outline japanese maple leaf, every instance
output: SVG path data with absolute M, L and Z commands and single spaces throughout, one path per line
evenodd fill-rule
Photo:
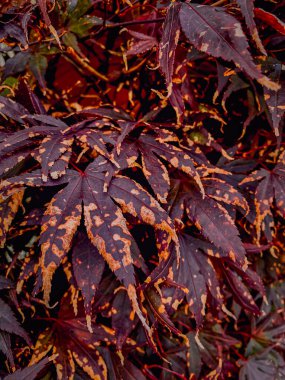
M 9 230 L 11 224 L 20 206 L 22 205 L 23 193 L 22 191 L 19 192 L 12 195 L 7 199 L 2 199 L 2 197 L 0 197 L 0 240 L 1 238 L 0 247 L 2 248 L 4 247 L 6 240 L 7 234 Z
M 284 123 L 285 101 L 285 88 L 284 84 L 285 80 L 285 76 L 282 64 L 281 62 L 273 58 L 269 58 L 262 66 L 264 70 L 270 78 L 280 84 L 280 89 L 277 91 L 273 91 L 269 89 L 264 88 L 264 98 L 268 107 L 269 113 L 269 121 L 271 122 L 273 129 L 278 141 L 279 141 L 282 133 Z
M 170 218 L 153 197 L 134 181 L 125 176 L 115 175 L 111 182 L 107 192 L 104 192 L 105 174 L 97 170 L 96 162 L 88 166 L 85 172 L 80 172 L 68 170 L 64 178 L 57 181 L 50 181 L 45 184 L 49 186 L 68 182 L 67 186 L 58 192 L 50 202 L 43 217 L 40 241 L 42 250 L 41 265 L 43 280 L 44 298 L 48 302 L 51 289 L 51 281 L 53 274 L 71 248 L 72 240 L 81 220 L 82 212 L 89 239 L 98 250 L 116 276 L 126 287 L 134 308 L 139 312 L 136 297 L 133 261 L 130 247 L 134 240 L 128 229 L 123 213 L 128 213 L 142 222 L 167 233 L 165 240 L 162 245 L 165 249 L 164 253 L 160 251 L 161 257 L 167 257 L 169 253 L 167 248 L 171 241 L 177 242 L 177 238 Z M 12 178 L 3 182 L 2 189 L 25 185 L 30 186 L 43 186 L 40 171 Z
M 111 158 L 105 144 L 112 141 L 108 135 L 110 133 L 105 133 L 100 129 L 105 123 L 105 121 L 83 121 L 69 126 L 61 120 L 47 115 L 29 115 L 27 110 L 17 103 L 13 102 L 9 99 L 3 100 L 0 96 L 0 105 L 3 101 L 3 107 L 2 112 L 19 122 L 30 122 L 32 126 L 14 133 L 5 138 L 0 145 L 0 158 L 6 166 L 5 170 L 7 171 L 7 164 L 14 165 L 19 161 L 19 157 L 23 160 L 26 156 L 24 150 L 24 156 L 22 153 L 23 147 L 33 144 L 39 148 L 31 150 L 30 154 L 41 164 L 42 176 L 45 182 L 49 175 L 55 179 L 64 174 L 69 162 L 72 151 L 72 145 L 75 140 L 80 144 L 84 144 L 106 157 Z M 7 160 L 13 152 L 14 161 L 9 162 Z
M 85 234 L 79 233 L 77 237 L 74 245 L 72 251 L 72 263 L 73 271 L 77 286 L 81 291 L 83 296 L 85 309 L 88 318 L 91 314 L 92 302 L 99 283 L 101 280 L 105 266 L 105 262 L 103 258 L 100 254 L 98 250 L 91 242 Z
M 256 314 L 258 314 L 259 310 L 254 301 L 249 289 L 250 288 L 257 290 L 261 295 L 265 294 L 263 285 L 259 276 L 252 270 L 248 268 L 244 271 L 240 265 L 232 261 L 226 253 L 217 248 L 212 244 L 184 233 L 178 233 L 180 248 L 181 262 L 179 266 L 175 258 L 172 268 L 172 280 L 179 284 L 183 285 L 185 297 L 196 320 L 197 328 L 201 327 L 204 320 L 206 303 L 209 293 L 212 298 L 212 303 L 217 308 L 222 309 L 227 315 L 229 312 L 224 305 L 225 297 L 222 291 L 224 278 L 234 298 L 244 309 Z M 171 294 L 171 300 L 173 306 L 181 297 L 180 290 L 175 289 Z
M 223 8 L 219 8 L 210 6 L 191 3 L 187 2 L 182 4 L 179 13 L 181 27 L 189 41 L 198 49 L 215 57 L 219 57 L 228 61 L 232 61 L 252 78 L 256 79 L 263 85 L 273 90 L 278 90 L 280 86 L 264 76 L 254 63 L 251 55 L 248 50 L 249 46 L 241 25 L 238 20 L 226 12 Z M 181 6 L 178 2 L 176 7 Z
M 201 250 L 202 241 L 193 238 L 185 234 L 179 234 L 181 262 L 179 266 L 175 261 L 173 267 L 173 280 L 185 287 L 186 299 L 195 318 L 198 328 L 202 325 L 205 312 L 208 288 L 220 308 L 223 303 L 223 297 L 221 293 L 220 285 L 214 268 L 209 258 Z M 176 289 L 173 299 L 179 298 L 179 293 Z
M 244 380 L 253 380 L 257 379 L 268 380 L 274 379 L 279 380 L 283 379 L 285 375 L 285 364 L 284 357 L 276 350 L 271 347 L 267 348 L 262 351 L 248 357 L 246 361 L 239 360 L 239 364 L 241 367 L 239 374 L 239 379 Z
M 245 19 L 248 29 L 256 45 L 262 54 L 267 55 L 266 51 L 264 48 L 259 36 L 258 32 L 254 19 L 254 0 L 237 0 L 237 2 Z
M 142 54 L 151 49 L 158 44 L 158 43 L 157 39 L 153 36 L 152 36 L 142 33 L 130 30 L 127 30 L 129 34 L 136 39 L 129 48 L 126 53 L 127 56 Z
M 263 232 L 268 240 L 272 241 L 272 232 L 271 228 L 274 227 L 274 221 L 271 209 L 273 208 L 273 204 L 274 198 L 277 211 L 284 219 L 285 215 L 285 191 L 284 184 L 285 178 L 284 151 L 279 158 L 276 166 L 271 171 L 263 168 L 255 171 L 241 181 L 240 185 L 245 185 L 252 182 L 258 183 L 255 190 L 255 201 L 256 217 L 255 222 L 257 234 L 257 241 L 259 241 L 261 237 L 261 232 Z
M 232 61 L 249 75 L 253 78 L 258 80 L 261 84 L 273 90 L 279 90 L 279 86 L 261 73 L 257 66 L 254 63 L 251 55 L 248 50 L 249 45 L 246 37 L 238 20 L 220 8 L 210 6 L 191 3 L 188 1 L 182 4 L 178 2 L 170 5 L 163 26 L 163 31 L 161 41 L 159 47 L 159 61 L 160 67 L 165 76 L 168 93 L 170 95 L 172 91 L 172 77 L 174 69 L 175 53 L 179 38 L 181 27 L 187 38 L 196 48 L 215 57 L 219 57 L 225 60 Z M 242 11 L 245 16 L 247 24 L 253 34 L 253 38 L 263 53 L 266 53 L 259 39 L 253 17 L 253 5 L 245 5 L 250 2 L 239 1 Z M 180 115 L 179 102 L 175 101 L 176 113 Z
M 122 350 L 122 348 L 126 340 L 138 322 L 138 318 L 134 318 L 132 306 L 128 298 L 128 294 L 124 289 L 117 291 L 112 304 L 112 310 L 114 311 L 112 315 L 112 327 L 116 333 L 115 335 L 117 340 L 116 345 L 118 350 Z M 124 305 L 124 308 L 121 308 L 121 305 Z
M 182 178 L 174 180 L 170 196 L 170 216 L 180 224 L 183 219 L 185 212 L 189 219 L 208 240 L 218 248 L 222 249 L 232 260 L 237 262 L 246 268 L 247 262 L 245 255 L 245 250 L 240 239 L 238 230 L 229 214 L 225 208 L 217 199 L 226 203 L 238 204 L 243 207 L 247 208 L 246 203 L 235 189 L 228 184 L 225 184 L 224 190 L 220 191 L 223 187 L 222 183 L 216 181 L 212 181 L 212 186 L 207 189 L 204 199 L 203 199 L 197 187 L 187 179 Z M 220 189 L 214 188 L 213 186 L 218 185 Z
M 52 350 L 55 355 L 53 361 L 56 367 L 58 379 L 73 379 L 75 374 L 75 363 L 85 371 L 90 379 L 107 379 L 107 367 L 103 358 L 97 348 L 103 341 L 109 345 L 115 342 L 114 331 L 106 326 L 92 323 L 92 327 L 93 333 L 90 332 L 84 322 L 84 313 L 82 308 L 82 304 L 79 304 L 79 310 L 77 316 L 74 313 L 71 303 L 70 294 L 66 293 L 62 299 L 59 313 L 52 326 L 43 331 L 38 337 L 30 364 L 36 363 Z
M 163 26 L 163 31 L 161 39 L 159 46 L 159 61 L 160 67 L 162 71 L 165 75 L 167 86 L 168 96 L 170 96 L 172 92 L 172 85 L 173 87 L 172 79 L 174 67 L 175 57 L 175 52 L 178 42 L 180 34 L 180 27 L 179 14 L 181 6 L 180 2 L 175 4 L 171 4 L 168 10 Z
M 39 373 L 56 357 L 52 356 L 51 357 L 47 357 L 34 364 L 24 368 L 16 370 L 16 371 L 6 376 L 5 377 L 6 380 L 33 380 L 37 378 L 39 374 Z
M 170 187 L 170 181 L 168 171 L 168 164 L 177 169 L 185 173 L 195 180 L 200 188 L 201 192 L 205 193 L 201 181 L 200 176 L 196 167 L 199 164 L 196 159 L 195 149 L 180 147 L 178 143 L 178 138 L 172 133 L 166 130 L 159 130 L 157 128 L 154 135 L 146 132 L 142 132 L 139 138 L 131 139 L 125 139 L 122 143 L 120 140 L 120 154 L 114 154 L 114 159 L 119 165 L 121 169 L 129 167 L 138 159 L 141 154 L 142 166 L 142 170 L 152 189 L 157 198 L 160 202 L 165 203 Z M 175 143 L 178 145 L 171 144 Z

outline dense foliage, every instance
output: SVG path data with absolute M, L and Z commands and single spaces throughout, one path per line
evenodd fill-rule
M 0 42 L 1 85 L 0 90 L 0 236 L 1 240 L 0 279 L 0 376 L 6 379 L 138 379 L 209 379 L 273 380 L 285 378 L 285 277 L 284 230 L 285 208 L 285 157 L 283 125 L 285 98 L 283 65 L 285 25 L 282 21 L 282 2 L 270 0 L 200 0 L 194 1 L 90 0 L 7 0 L 1 3 Z

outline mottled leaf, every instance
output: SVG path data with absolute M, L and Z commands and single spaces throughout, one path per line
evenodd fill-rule
M 222 9 L 204 5 L 199 5 L 191 3 L 185 3 L 181 5 L 180 20 L 183 31 L 191 43 L 198 49 L 216 57 L 220 57 L 225 60 L 232 61 L 252 78 L 256 79 L 263 85 L 273 90 L 279 90 L 279 85 L 273 82 L 261 73 L 255 64 L 248 50 L 248 45 L 246 37 L 243 32 L 241 25 L 234 17 L 227 13 Z
M 0 96 L 0 113 L 1 113 L 10 118 L 22 124 L 24 124 L 25 120 L 24 122 L 23 116 L 27 115 L 29 112 L 21 105 L 10 99 Z
M 3 379 L 8 380 L 32 380 L 36 379 L 38 374 L 44 369 L 51 360 L 53 360 L 53 356 L 49 358 L 47 357 L 38 362 L 38 363 L 18 370 L 9 375 L 8 375 Z
M 273 91 L 269 89 L 265 88 L 264 91 L 264 98 L 268 107 L 270 114 L 273 128 L 274 132 L 277 137 L 282 134 L 282 126 L 283 128 L 282 122 L 284 123 L 283 117 L 285 110 L 285 89 L 284 85 L 285 79 L 284 69 L 280 61 L 270 62 L 270 61 L 265 63 L 264 68 L 269 71 L 269 77 L 276 82 L 280 84 L 280 89 L 277 91 Z
M 199 192 L 193 188 L 189 190 L 189 194 L 185 200 L 185 204 L 187 215 L 189 218 L 197 227 L 209 241 L 226 252 L 233 261 L 236 261 L 246 268 L 247 265 L 244 248 L 240 239 L 238 231 L 233 221 L 226 210 L 226 209 L 209 197 L 202 198 Z
M 105 263 L 97 248 L 93 245 L 91 243 L 87 236 L 81 233 L 78 237 L 72 251 L 72 255 L 73 271 L 78 288 L 80 289 L 84 298 L 84 302 L 86 314 L 88 317 L 88 323 L 90 324 L 92 302 L 99 283 L 101 280 L 105 265 Z
M 163 30 L 161 40 L 159 46 L 159 64 L 162 71 L 165 76 L 167 88 L 168 96 L 170 96 L 172 89 L 172 79 L 175 57 L 175 52 L 178 42 L 180 34 L 179 12 L 181 7 L 181 3 L 172 3 L 168 9 L 163 26 Z
M 122 350 L 122 348 L 126 340 L 137 323 L 137 319 L 135 315 L 127 293 L 125 290 L 119 290 L 116 294 L 112 304 L 112 327 L 115 331 L 117 340 L 116 345 L 118 350 Z M 124 305 L 123 309 L 120 305 Z
M 4 247 L 9 229 L 17 212 L 19 208 L 22 204 L 23 196 L 23 191 L 19 191 L 7 199 L 4 199 L 6 200 L 0 198 L 0 240 L 1 238 L 0 247 L 2 248 Z
M 128 32 L 131 36 L 135 38 L 135 40 L 128 50 L 127 49 L 126 55 L 129 56 L 145 53 L 147 51 L 152 49 L 158 43 L 155 37 L 147 35 L 143 33 L 135 32 L 137 31 L 128 30 Z
M 70 294 L 66 293 L 62 299 L 61 306 L 57 319 L 55 319 L 52 328 L 47 329 L 41 334 L 37 343 L 35 351 L 30 364 L 36 363 L 53 347 L 53 354 L 58 354 L 53 360 L 57 370 L 57 378 L 60 380 L 70 380 L 74 378 L 75 370 L 75 361 L 91 379 L 103 379 L 107 378 L 107 367 L 100 353 L 96 348 L 104 342 L 115 343 L 114 331 L 106 326 L 98 324 L 92 323 L 93 334 L 88 329 L 84 320 L 83 303 L 78 303 L 78 313 L 76 317 L 71 304 Z
M 261 53 L 265 55 L 267 55 L 267 54 L 260 39 L 256 25 L 254 19 L 254 0 L 237 0 L 237 2 L 245 19 L 248 29 L 252 37 Z

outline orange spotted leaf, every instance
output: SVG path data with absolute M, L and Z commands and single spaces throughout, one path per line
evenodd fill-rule
M 85 234 L 79 232 L 79 234 L 73 248 L 72 253 L 72 263 L 73 271 L 77 286 L 81 291 L 84 299 L 84 303 L 86 314 L 90 319 L 91 312 L 92 302 L 99 283 L 101 280 L 105 265 L 105 263 L 102 257 L 99 253 L 97 248 L 92 244 Z
M 181 3 L 172 3 L 168 9 L 163 26 L 163 30 L 161 40 L 159 46 L 159 63 L 161 70 L 165 76 L 167 88 L 168 96 L 170 96 L 172 91 L 172 79 L 174 66 L 175 56 L 175 52 L 178 42 L 180 34 L 179 12 L 181 7 Z
M 237 0 L 237 2 L 245 19 L 248 29 L 252 37 L 256 44 L 256 45 L 262 54 L 267 55 L 267 54 L 261 41 L 258 32 L 254 19 L 254 0 Z
M 279 85 L 263 75 L 254 63 L 251 55 L 248 50 L 249 46 L 246 37 L 238 20 L 220 8 L 205 5 L 201 5 L 187 2 L 181 5 L 180 16 L 181 26 L 186 36 L 189 40 L 197 49 L 216 57 L 222 58 L 228 61 L 232 61 L 252 78 L 256 79 L 263 85 L 273 90 L 279 90 Z

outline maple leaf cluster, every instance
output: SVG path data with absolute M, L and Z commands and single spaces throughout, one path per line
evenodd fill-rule
M 0 6 L 0 250 L 0 377 L 6 379 L 111 379 L 192 379 L 213 379 L 268 380 L 285 378 L 285 258 L 284 254 L 285 184 L 284 114 L 285 108 L 284 72 L 284 45 L 285 25 L 282 20 L 282 4 L 268 0 L 170 1 L 21 0 L 3 2 Z

